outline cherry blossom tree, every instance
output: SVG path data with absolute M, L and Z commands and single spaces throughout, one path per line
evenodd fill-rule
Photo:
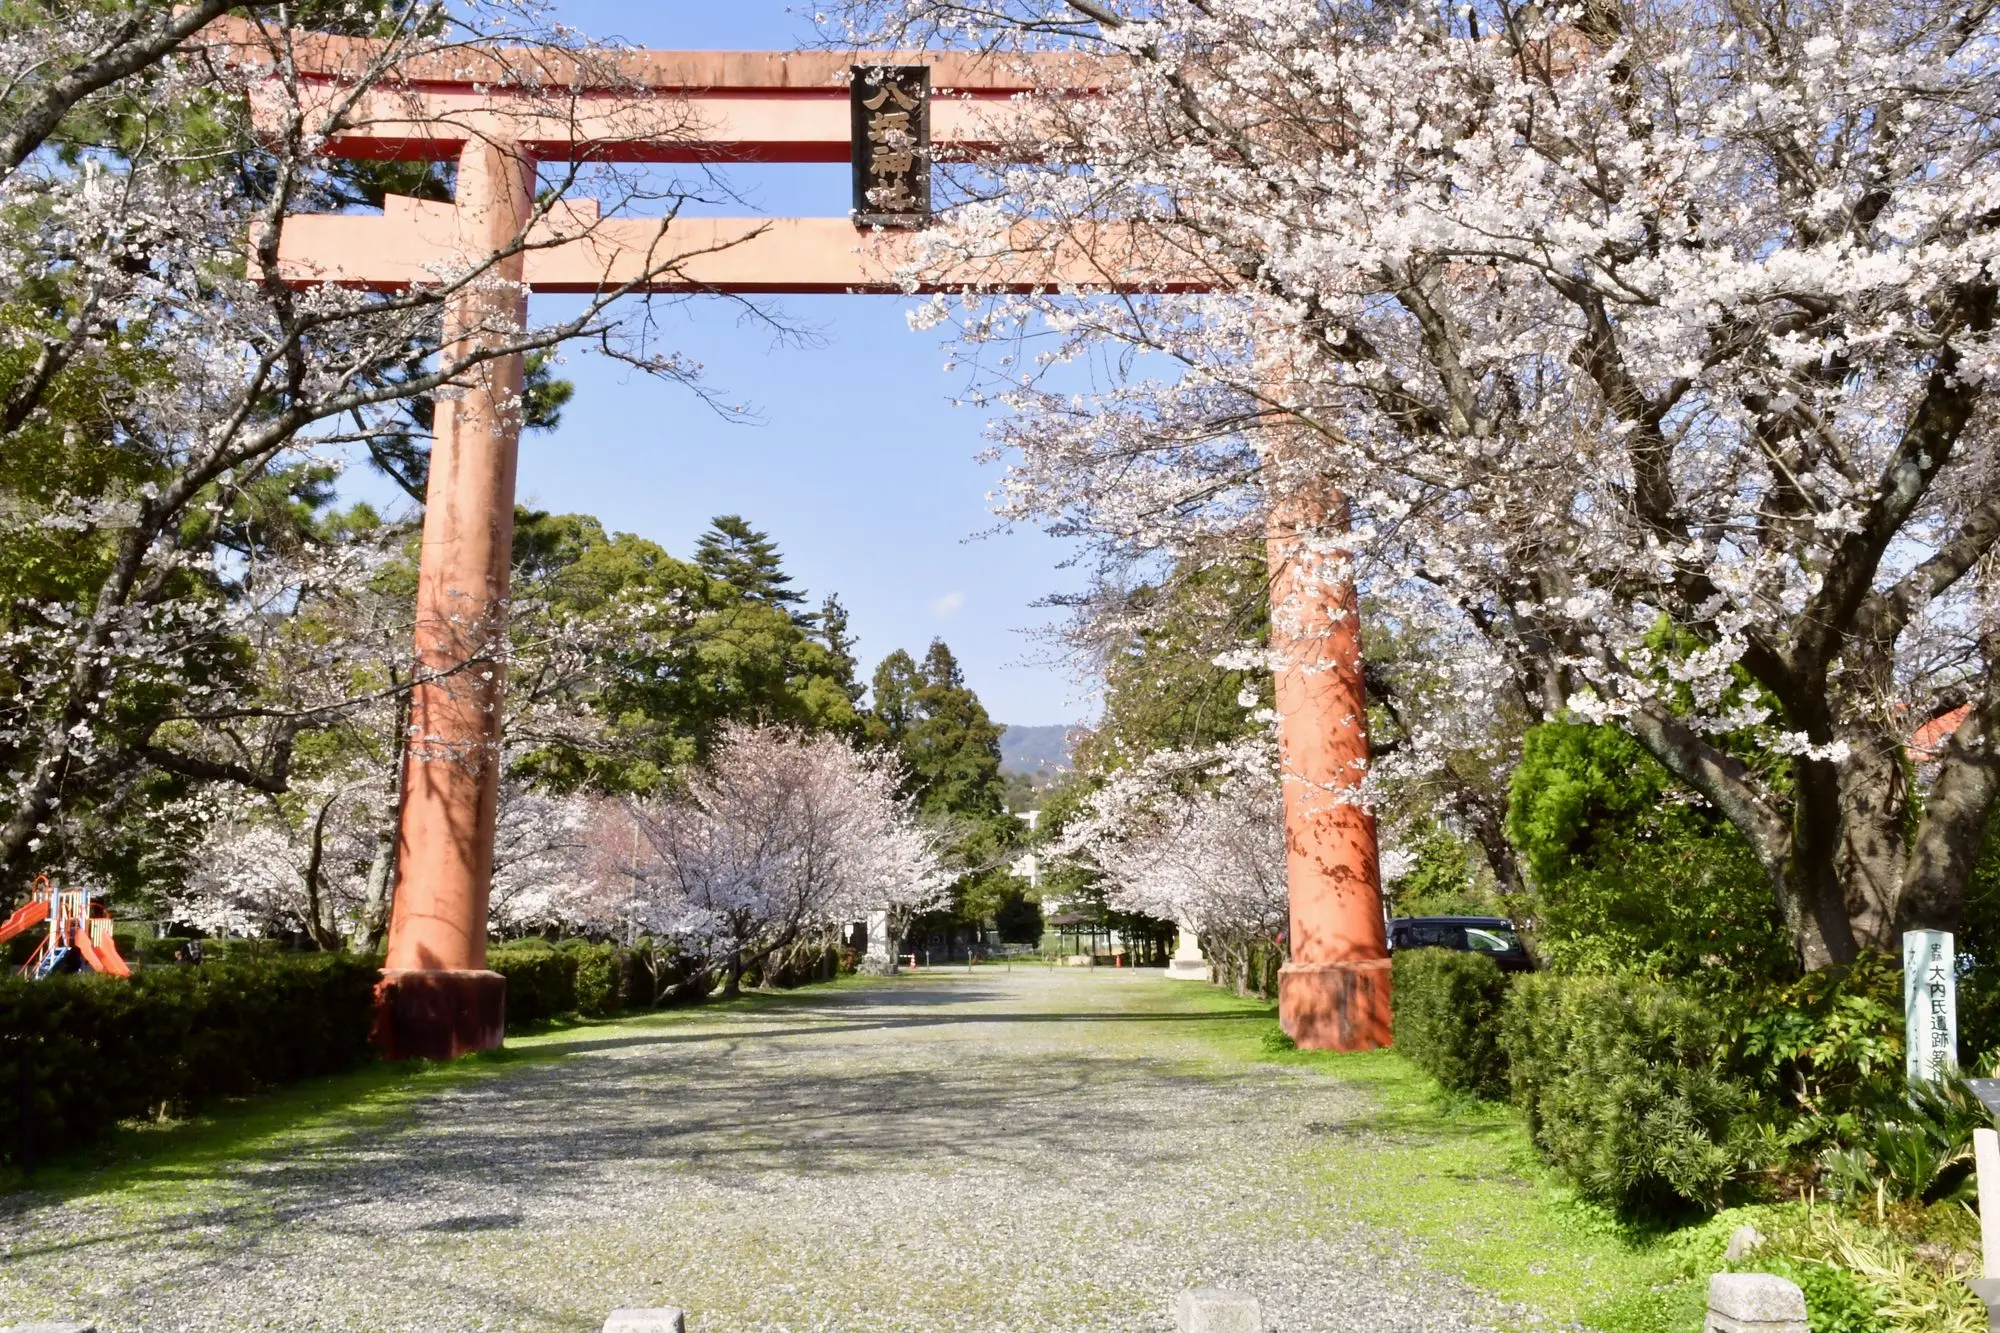
M 243 630 L 255 664 L 255 693 L 234 702 L 239 712 L 214 734 L 236 748 L 210 750 L 218 767 L 254 749 L 264 728 L 297 726 L 301 740 L 282 788 L 222 783 L 167 810 L 161 825 L 190 824 L 197 831 L 185 860 L 193 876 L 169 901 L 176 920 L 229 933 L 304 932 L 321 948 L 379 949 L 388 922 L 401 778 L 408 741 L 408 685 L 419 677 L 411 637 L 406 527 L 390 525 L 311 558 L 312 576 L 270 573 L 284 610 L 250 617 Z M 508 774 L 500 797 L 491 912 L 496 934 L 551 928 L 602 930 L 615 920 L 598 901 L 603 880 L 585 853 L 598 804 L 582 793 L 545 790 L 521 775 L 527 758 L 552 745 L 595 754 L 617 754 L 620 741 L 596 703 L 633 655 L 666 655 L 695 619 L 673 592 L 629 587 L 580 607 L 560 588 L 561 570 L 524 572 L 515 585 L 505 664 L 512 686 L 504 698 Z M 259 866 L 238 884 L 218 867 Z
M 1148 270 L 1216 287 L 1221 295 L 1082 300 L 1060 291 L 938 300 L 929 317 L 957 320 L 990 400 L 1014 409 L 999 438 L 1011 459 L 1001 511 L 1094 541 L 1108 568 L 1201 568 L 1206 550 L 1254 538 L 1274 514 L 1304 527 L 1302 548 L 1377 604 L 1420 610 L 1462 647 L 1452 706 L 1617 724 L 1740 831 L 1765 869 L 1802 965 L 1815 969 L 1889 946 L 1906 925 L 1951 925 L 2000 790 L 2000 451 L 1995 448 L 1996 294 L 2000 294 L 2000 86 L 1990 69 L 2000 10 L 1939 1 L 1711 6 L 1668 0 L 1416 10 L 1358 0 L 875 1 L 845 11 L 858 34 L 1006 47 L 1070 44 L 1109 61 L 1096 95 L 1042 98 L 1017 143 L 964 173 L 937 257 L 994 256 L 1017 222 L 1121 264 L 1106 219 L 1142 221 Z M 1903 741 L 1918 724 L 1966 704 L 1926 791 L 1912 783 Z M 1412 716 L 1409 747 L 1450 726 Z
M 504 285 L 496 266 L 552 239 L 543 224 L 568 188 L 586 184 L 606 216 L 671 213 L 713 187 L 707 179 L 544 162 L 533 219 L 501 250 L 394 293 L 287 287 L 276 259 L 286 216 L 366 206 L 320 155 L 321 144 L 366 116 L 368 97 L 424 65 L 477 59 L 556 122 L 577 109 L 577 88 L 623 84 L 610 59 L 546 22 L 531 2 L 414 0 L 339 7 L 138 3 L 20 9 L 0 38 L 0 493 L 0 543 L 10 552 L 0 639 L 0 751 L 9 785 L 0 804 L 0 876 L 17 877 L 48 858 L 81 794 L 100 799 L 159 780 L 179 789 L 219 784 L 282 797 L 302 768 L 302 743 L 413 683 L 390 669 L 360 680 L 350 639 L 331 643 L 297 679 L 312 697 L 278 698 L 253 656 L 336 556 L 297 543 L 297 511 L 314 507 L 348 452 L 406 439 L 437 398 L 459 392 L 486 361 L 584 339 L 650 373 L 698 388 L 691 364 L 650 342 L 652 321 L 626 321 L 613 305 L 681 260 L 664 237 L 631 283 L 591 292 L 551 323 L 462 327 L 449 345 L 440 336 L 444 309 Z M 300 79 L 292 19 L 317 13 L 369 33 L 345 79 L 331 86 Z M 675 137 L 674 107 L 651 108 L 649 133 Z M 251 13 L 220 30 L 209 22 L 231 7 Z M 313 657 L 307 636 L 293 636 L 295 658 Z M 565 210 L 563 228 L 599 226 Z
M 830 930 L 884 907 L 907 918 L 945 903 L 952 880 L 933 836 L 918 821 L 898 789 L 902 774 L 882 756 L 862 753 L 840 737 L 736 725 L 727 730 L 708 771 L 694 777 L 680 798 L 633 807 L 649 847 L 632 865 L 637 925 L 652 934 L 677 941 L 721 974 L 725 994 L 735 994 L 747 968 L 814 931 Z
M 1287 927 L 1288 901 L 1282 800 L 1273 765 L 1266 759 L 1254 771 L 1232 774 L 1214 785 L 1129 805 L 1134 787 L 1114 780 L 1095 800 L 1093 814 L 1064 840 L 1071 848 L 1084 849 L 1104 876 L 1109 907 L 1168 920 L 1197 934 L 1222 975 L 1240 978 L 1251 944 L 1281 939 Z

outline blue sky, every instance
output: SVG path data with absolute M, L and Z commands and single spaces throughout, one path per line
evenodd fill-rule
M 1077 586 L 1078 574 L 1058 568 L 1068 548 L 1032 529 L 979 538 L 994 525 L 984 499 L 1001 472 L 976 462 L 986 417 L 948 403 L 965 379 L 946 373 L 938 336 L 909 330 L 906 302 L 889 296 L 787 298 L 775 304 L 788 320 L 815 328 L 824 345 L 774 348 L 770 330 L 743 323 L 736 308 L 716 300 L 664 308 L 665 330 L 681 329 L 680 348 L 705 364 L 707 381 L 729 401 L 749 404 L 757 424 L 726 422 L 690 395 L 583 352 L 572 355 L 562 371 L 578 388 L 559 431 L 523 442 L 519 492 L 522 502 L 551 511 L 594 513 L 611 529 L 644 535 L 685 558 L 713 514 L 738 512 L 778 540 L 795 580 L 815 597 L 836 590 L 850 609 L 865 672 L 895 647 L 920 655 L 935 635 L 947 639 L 995 720 L 1019 724 L 1072 723 L 1089 718 L 1089 687 L 1024 633 L 1045 624 L 1052 613 L 1032 604 L 1052 591 Z M 658 48 L 785 49 L 802 45 L 810 30 L 781 0 L 556 0 L 556 17 L 586 33 Z M 844 216 L 849 185 L 845 165 L 747 168 L 729 180 L 773 215 Z M 379 500 L 382 493 L 356 477 L 355 492 Z

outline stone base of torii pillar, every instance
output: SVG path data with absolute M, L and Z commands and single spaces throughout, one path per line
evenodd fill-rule
M 489 970 L 459 969 L 421 969 L 417 970 L 385 970 L 377 987 L 376 1047 L 388 1058 L 446 1060 L 502 1046 L 505 1033 L 505 978 Z

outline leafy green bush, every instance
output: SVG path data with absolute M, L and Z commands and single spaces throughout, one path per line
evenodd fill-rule
M 1865 954 L 1852 965 L 1813 973 L 1789 985 L 1754 989 L 1723 1003 L 1734 1016 L 1732 1041 L 1738 1072 L 1761 1092 L 1813 1121 L 1821 1137 L 1853 1137 L 1872 1113 L 1899 1105 L 1904 1094 L 1902 979 L 1899 960 L 1884 954 Z
M 707 991 L 703 975 L 687 961 L 646 941 L 632 950 L 601 942 L 570 940 L 557 944 L 533 938 L 496 945 L 489 950 L 488 967 L 507 978 L 507 1026 L 510 1031 L 525 1030 L 568 1015 L 592 1018 L 700 998 Z
M 1950 1245 L 1912 1245 L 1908 1236 L 1828 1207 L 1811 1206 L 1777 1223 L 1769 1240 L 1744 1260 L 1742 1266 L 1791 1278 L 1804 1290 L 1811 1333 L 1978 1333 L 1988 1327 L 1986 1311 L 1962 1280 L 1969 1274 L 1963 1257 Z
M 628 990 L 626 974 L 629 963 L 625 952 L 607 944 L 572 941 L 563 945 L 563 952 L 573 959 L 573 987 L 575 1012 L 584 1017 L 601 1017 L 626 1009 Z
M 1726 1072 L 1725 1027 L 1714 1007 L 1663 983 L 1630 977 L 1569 977 L 1540 973 L 1515 980 L 1502 1011 L 1500 1045 L 1508 1061 L 1511 1090 L 1538 1147 L 1584 1196 L 1628 1214 L 1660 1213 L 1689 1205 L 1713 1207 L 1752 1162 L 1758 1100 L 1752 1090 Z
M 1500 1012 L 1508 990 L 1508 976 L 1487 955 L 1437 948 L 1400 949 L 1394 954 L 1392 993 L 1394 1047 L 1448 1089 L 1494 1098 L 1507 1096 L 1507 1062 L 1499 1043 Z
M 192 1113 L 219 1099 L 347 1068 L 371 1057 L 376 960 L 296 954 L 269 961 L 154 969 L 126 979 L 81 975 L 32 982 L 8 976 L 0 981 L 0 1158 L 16 1162 L 88 1143 L 120 1120 L 146 1115 Z
M 506 1021 L 509 1031 L 525 1030 L 561 1017 L 581 1013 L 582 1005 L 578 982 L 582 953 L 572 949 L 560 949 L 540 940 L 509 943 L 489 950 L 488 967 L 506 977 Z
M 1829 1196 L 1846 1202 L 1911 1202 L 1925 1204 L 1972 1198 L 1976 1189 L 1973 1177 L 1973 1131 L 1993 1126 L 1993 1117 L 1962 1079 L 1937 1084 L 1919 1083 L 1907 1088 L 1902 1098 L 1884 1105 L 1849 1142 L 1828 1148 L 1821 1156 L 1822 1178 Z
M 1798 970 L 1768 879 L 1743 836 L 1710 806 L 1675 783 L 1664 767 L 1627 734 L 1615 727 L 1553 722 L 1530 729 L 1509 787 L 1506 831 L 1535 887 L 1536 948 L 1557 972 L 1634 971 L 1688 979 L 1696 985 L 1748 976 L 1789 978 Z

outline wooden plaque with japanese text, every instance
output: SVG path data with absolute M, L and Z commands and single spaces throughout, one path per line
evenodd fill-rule
M 853 217 L 857 226 L 917 228 L 927 225 L 931 215 L 930 71 L 928 66 L 856 66 L 852 68 L 851 92 L 853 183 Z

